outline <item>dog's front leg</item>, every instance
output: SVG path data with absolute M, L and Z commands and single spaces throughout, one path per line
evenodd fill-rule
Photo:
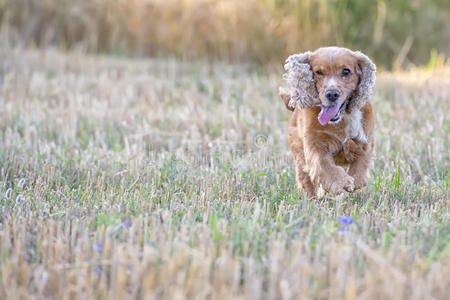
M 363 152 L 356 157 L 356 158 L 351 164 L 347 173 L 354 178 L 355 190 L 360 189 L 366 186 L 368 182 L 369 176 L 369 172 L 370 168 L 373 163 L 373 156 L 374 158 L 373 149 L 373 143 L 368 145 L 366 144 Z
M 363 114 L 364 118 L 363 122 L 364 130 L 364 136 L 367 137 L 367 141 L 356 141 L 357 144 L 359 144 L 357 154 L 354 161 L 352 162 L 348 171 L 348 174 L 354 178 L 355 189 L 360 189 L 366 186 L 368 182 L 369 176 L 369 171 L 373 164 L 373 160 L 375 155 L 375 136 L 374 132 L 375 128 L 375 118 L 371 104 L 367 103 L 363 110 Z
M 353 177 L 349 176 L 342 167 L 336 165 L 330 150 L 323 145 L 315 145 L 305 141 L 305 154 L 307 170 L 313 183 L 317 185 L 321 184 L 326 191 L 333 194 L 343 193 L 345 191 L 352 192 L 354 189 L 354 181 Z

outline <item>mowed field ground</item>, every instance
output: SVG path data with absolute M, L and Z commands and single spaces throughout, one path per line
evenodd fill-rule
M 361 191 L 343 196 L 311 200 L 305 199 L 295 186 L 295 173 L 287 141 L 287 128 L 290 115 L 277 96 L 282 70 L 263 73 L 245 66 L 214 63 L 185 63 L 174 60 L 139 60 L 63 53 L 50 50 L 28 51 L 2 49 L 0 55 L 0 299 L 36 298 L 65 299 L 77 298 L 154 299 L 307 299 L 447 299 L 450 292 L 450 223 L 449 202 L 450 69 L 417 70 L 403 73 L 379 73 L 373 102 L 377 116 L 377 156 L 368 187 Z

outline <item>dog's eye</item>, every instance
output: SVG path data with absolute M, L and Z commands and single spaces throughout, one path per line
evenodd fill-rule
M 314 72 L 318 75 L 323 75 L 323 73 L 319 70 L 318 70 Z
M 351 74 L 351 71 L 349 69 L 345 68 L 344 68 L 342 72 L 342 76 L 347 76 Z

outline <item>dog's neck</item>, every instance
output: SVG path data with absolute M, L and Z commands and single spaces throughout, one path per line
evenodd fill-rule
M 319 131 L 330 135 L 334 137 L 338 140 L 345 144 L 348 140 L 352 140 L 357 141 L 364 143 L 368 143 L 366 135 L 364 131 L 363 114 L 362 110 L 358 109 L 352 109 L 351 111 L 347 110 L 343 111 L 340 119 L 334 122 L 328 122 L 328 125 L 331 125 L 328 129 L 320 130 Z
M 354 110 L 350 112 L 346 111 L 343 115 L 343 119 L 347 120 L 346 121 L 346 125 L 345 129 L 347 137 L 352 138 L 350 139 L 355 139 L 364 143 L 368 143 L 367 138 L 364 131 L 363 120 L 363 115 L 362 111 L 358 109 L 359 110 Z

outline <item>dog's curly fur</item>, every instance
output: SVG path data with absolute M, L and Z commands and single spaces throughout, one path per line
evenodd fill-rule
M 367 185 L 370 168 L 373 162 L 375 142 L 374 137 L 375 118 L 370 99 L 375 81 L 376 67 L 366 55 L 343 48 L 335 47 L 320 48 L 313 52 L 307 52 L 290 56 L 286 61 L 285 68 L 286 72 L 283 76 L 287 83 L 288 89 L 280 88 L 279 94 L 287 108 L 294 112 L 291 119 L 288 134 L 288 140 L 294 157 L 297 182 L 300 188 L 311 196 L 317 195 L 321 185 L 328 193 L 336 194 L 361 188 Z M 323 126 L 318 122 L 318 117 L 321 110 L 319 106 L 326 107 L 331 105 L 338 105 L 342 108 L 333 119 Z M 336 103 L 331 103 L 325 94 L 331 89 L 339 91 L 340 96 Z

